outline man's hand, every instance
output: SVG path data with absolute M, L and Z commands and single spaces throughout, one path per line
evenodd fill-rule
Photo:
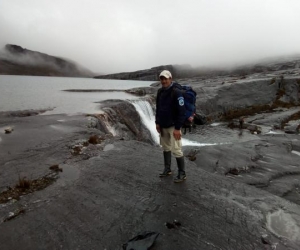
M 180 140 L 181 138 L 181 130 L 178 130 L 174 129 L 173 134 L 173 135 L 175 139 L 176 140 Z
M 160 127 L 160 125 L 158 124 L 156 124 L 156 129 L 159 134 L 161 132 Z

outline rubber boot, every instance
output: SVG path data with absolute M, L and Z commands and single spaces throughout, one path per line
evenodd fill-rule
M 184 156 L 181 157 L 177 158 L 176 158 L 178 169 L 178 174 L 176 178 L 174 180 L 175 183 L 179 183 L 184 181 L 185 179 L 186 181 L 185 166 Z
M 171 151 L 163 151 L 164 159 L 164 171 L 158 176 L 163 177 L 164 177 L 168 176 L 172 174 L 171 169 Z

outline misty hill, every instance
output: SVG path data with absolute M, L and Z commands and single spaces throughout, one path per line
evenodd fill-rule
M 69 60 L 53 56 L 43 53 L 26 49 L 20 46 L 16 45 L 7 44 L 4 48 L 0 53 L 0 75 L 24 75 L 47 76 L 55 76 L 78 77 L 91 77 L 95 75 L 89 70 L 81 66 L 76 63 Z
M 159 74 L 162 70 L 166 69 L 172 72 L 173 77 L 177 78 L 180 77 L 185 77 L 190 76 L 190 74 L 195 70 L 189 65 L 164 65 L 160 66 L 154 67 L 150 69 L 140 70 L 132 72 L 127 72 L 112 74 L 95 76 L 94 78 L 101 79 L 109 79 L 130 80 L 143 80 L 147 81 L 157 80 L 157 78 Z
M 163 70 L 166 69 L 171 71 L 174 79 L 184 78 L 203 77 L 224 76 L 228 75 L 239 76 L 244 76 L 255 73 L 265 73 L 278 71 L 285 70 L 292 70 L 300 68 L 300 56 L 291 56 L 289 57 L 284 57 L 272 58 L 266 59 L 256 63 L 228 68 L 224 67 L 214 68 L 202 67 L 194 68 L 189 65 L 167 65 L 155 67 L 148 69 L 140 70 L 132 72 L 127 72 L 104 75 L 95 76 L 94 78 L 103 79 L 110 79 L 133 80 L 142 80 L 157 81 L 159 73 Z

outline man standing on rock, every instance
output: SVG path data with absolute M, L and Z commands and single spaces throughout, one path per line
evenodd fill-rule
M 186 179 L 185 166 L 184 158 L 182 150 L 181 133 L 181 127 L 183 126 L 185 119 L 185 112 L 184 99 L 181 91 L 173 87 L 172 76 L 168 70 L 163 70 L 159 76 L 162 87 L 158 90 L 157 94 L 156 105 L 156 129 L 160 135 L 160 143 L 163 149 L 164 161 L 164 171 L 160 175 L 160 177 L 164 177 L 168 176 L 172 174 L 171 167 L 171 154 L 173 153 L 176 159 L 178 168 L 178 174 L 174 181 L 176 183 L 182 182 Z

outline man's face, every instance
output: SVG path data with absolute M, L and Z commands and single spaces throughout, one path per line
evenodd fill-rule
M 172 82 L 172 78 L 166 78 L 162 76 L 161 78 L 160 76 L 160 81 L 163 88 L 166 88 L 170 86 Z

